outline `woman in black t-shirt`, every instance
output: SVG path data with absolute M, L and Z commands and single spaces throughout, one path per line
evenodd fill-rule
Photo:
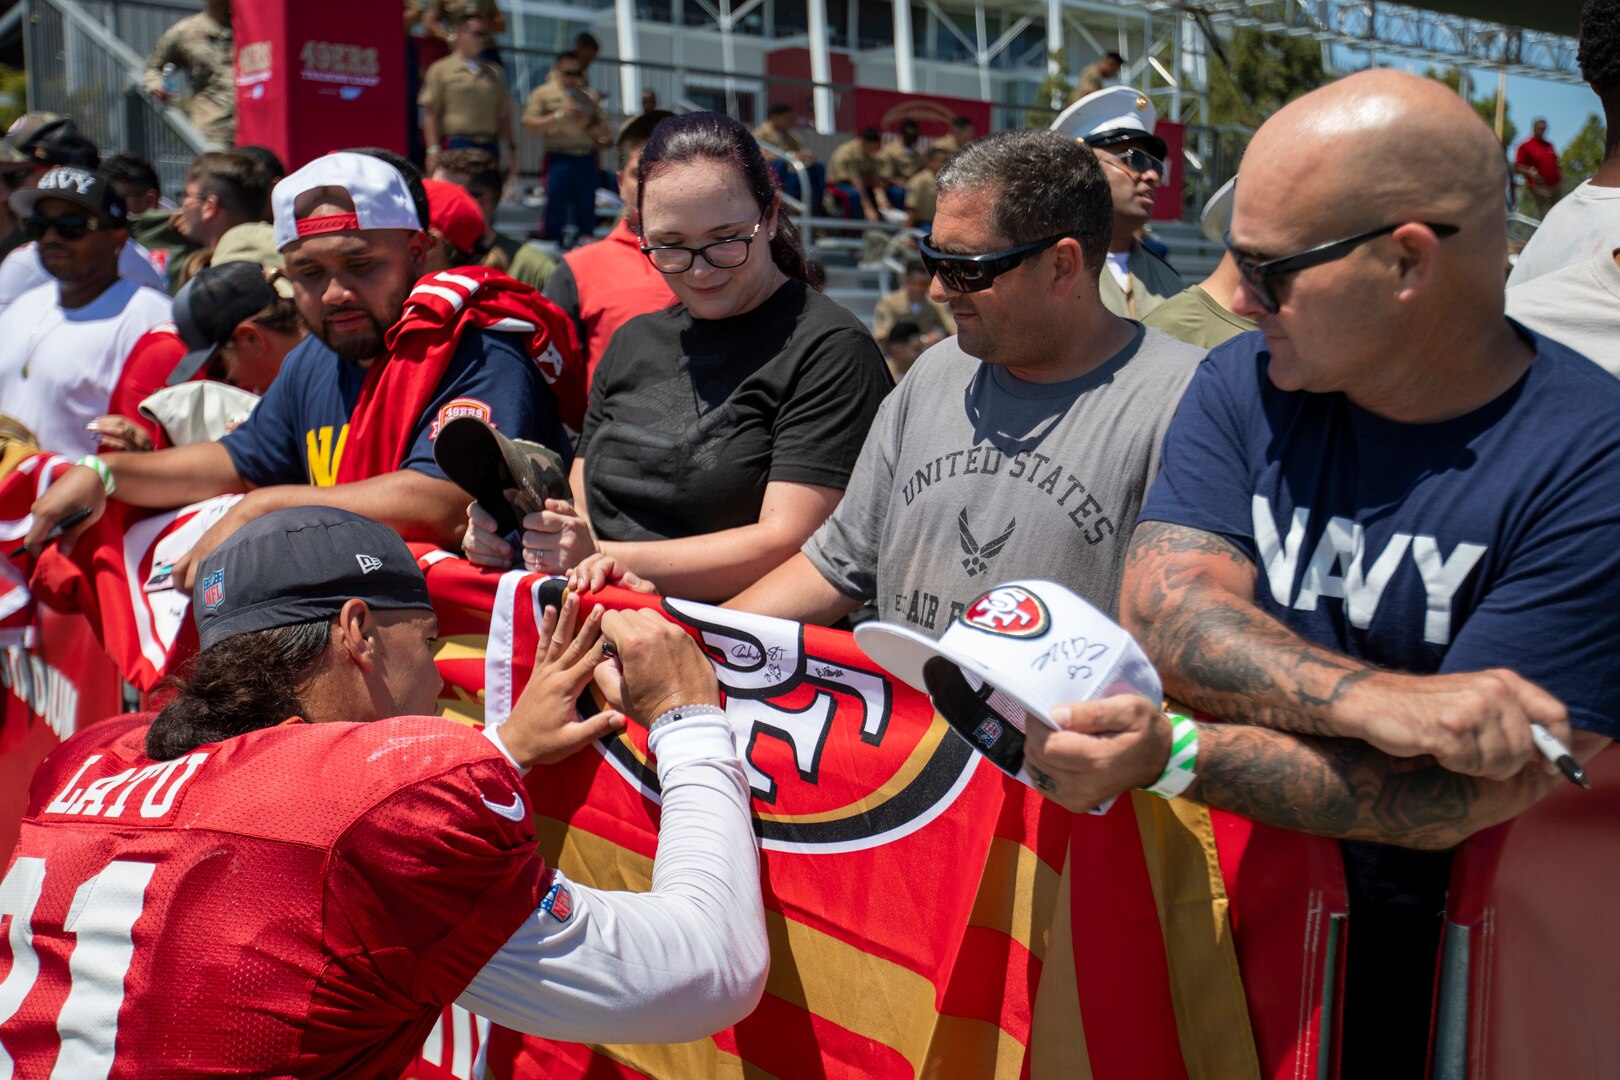
M 780 202 L 756 142 L 743 125 L 715 113 L 694 113 L 663 120 L 642 153 L 637 182 L 642 250 L 668 280 L 678 304 L 635 318 L 615 333 L 593 378 L 587 416 L 571 474 L 575 503 L 555 499 L 522 521 L 521 551 L 494 533 L 495 521 L 473 503 L 464 549 L 479 565 L 510 566 L 518 554 L 530 569 L 561 573 L 592 559 L 593 578 L 652 580 L 667 595 L 710 601 L 727 600 L 795 553 L 840 500 L 866 433 L 892 381 L 870 334 L 854 316 L 816 290 L 821 282 Z

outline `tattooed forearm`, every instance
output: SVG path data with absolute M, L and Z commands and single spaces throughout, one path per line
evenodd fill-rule
M 1478 830 L 1503 821 L 1530 805 L 1559 781 L 1532 765 L 1508 782 L 1487 781 L 1444 770 L 1427 758 L 1393 759 L 1357 740 L 1309 738 L 1238 725 L 1201 724 L 1197 781 L 1186 794 L 1190 799 L 1271 825 L 1338 838 L 1364 840 L 1425 849 L 1443 849 L 1456 845 Z
M 1351 686 L 1377 669 L 1307 641 L 1261 611 L 1251 599 L 1256 569 L 1243 553 L 1222 537 L 1182 526 L 1150 521 L 1137 526 L 1128 556 L 1121 598 L 1121 619 L 1136 636 L 1163 676 L 1167 691 L 1188 704 L 1228 720 L 1311 734 L 1333 734 L 1330 711 Z

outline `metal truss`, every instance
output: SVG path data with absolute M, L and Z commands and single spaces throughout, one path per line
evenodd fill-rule
M 1426 61 L 1445 66 L 1493 68 L 1546 81 L 1583 84 L 1576 61 L 1577 42 L 1574 38 L 1374 0 L 1284 0 L 1256 5 L 1235 0 L 1159 0 L 1146 6 L 1205 16 L 1214 23 L 1300 37 L 1371 53 Z

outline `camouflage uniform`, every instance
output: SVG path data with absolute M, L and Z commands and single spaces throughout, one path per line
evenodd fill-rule
M 217 23 L 206 11 L 180 20 L 162 35 L 147 61 L 144 82 L 148 92 L 163 88 L 162 68 L 170 62 L 187 73 L 193 88 L 187 114 L 207 140 L 211 149 L 228 150 L 233 147 L 235 134 L 235 96 L 233 54 L 233 32 L 230 25 Z

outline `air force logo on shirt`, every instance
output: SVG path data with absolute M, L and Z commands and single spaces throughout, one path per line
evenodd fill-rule
M 1265 495 L 1252 496 L 1252 519 L 1256 549 L 1275 603 L 1301 611 L 1315 611 L 1320 597 L 1341 598 L 1350 625 L 1365 631 L 1371 624 L 1389 582 L 1410 552 L 1426 594 L 1423 641 L 1444 647 L 1450 643 L 1454 596 L 1489 548 L 1485 545 L 1461 541 L 1446 555 L 1433 535 L 1394 532 L 1380 553 L 1367 552 L 1365 528 L 1347 517 L 1330 517 L 1300 579 L 1297 595 L 1293 587 L 1312 513 L 1310 507 L 1295 507 L 1285 533 Z

